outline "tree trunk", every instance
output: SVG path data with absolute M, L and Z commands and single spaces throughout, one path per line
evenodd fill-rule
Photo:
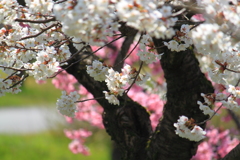
M 199 64 L 193 53 L 192 48 L 182 52 L 172 52 L 166 48 L 161 60 L 161 64 L 164 71 L 164 75 L 166 79 L 167 85 L 167 102 L 164 107 L 163 117 L 158 126 L 151 139 L 150 147 L 150 151 L 154 151 L 152 159 L 157 160 L 175 160 L 179 159 L 184 160 L 189 160 L 196 153 L 197 147 L 199 143 L 194 142 L 187 139 L 181 138 L 175 134 L 175 128 L 172 123 L 176 123 L 179 116 L 185 115 L 189 118 L 193 118 L 197 122 L 201 122 L 209 118 L 203 114 L 198 105 L 196 101 L 203 101 L 203 98 L 199 95 L 202 93 L 213 93 L 213 88 L 210 82 L 206 79 L 204 75 L 199 68 Z M 163 44 L 161 40 L 154 39 L 155 46 L 160 48 Z M 162 53 L 163 50 L 158 49 L 158 53 Z M 205 123 L 200 127 L 205 128 Z
M 152 133 L 149 117 L 149 113 L 143 107 L 126 96 L 118 97 L 120 101 L 120 106 L 111 105 L 103 98 L 97 100 L 104 109 L 103 116 L 103 122 L 107 132 L 116 143 L 122 151 L 123 155 L 123 159 L 130 160 L 175 160 L 179 159 L 184 160 L 189 160 L 196 152 L 198 143 L 182 138 L 175 134 L 175 129 L 173 125 L 182 114 L 197 121 L 195 122 L 201 122 L 208 118 L 200 110 L 197 101 L 204 99 L 199 95 L 202 93 L 213 93 L 213 88 L 211 84 L 200 70 L 198 62 L 193 53 L 192 49 L 180 53 L 172 52 L 166 49 L 161 61 L 167 83 L 167 102 L 164 108 L 163 118 L 162 119 L 157 127 L 156 131 Z M 89 57 L 84 60 L 77 63 L 66 70 L 71 74 L 74 75 L 77 80 L 93 94 L 95 98 L 104 97 L 104 95 L 102 91 L 107 90 L 105 83 L 96 81 L 86 73 L 86 65 L 90 65 L 93 60 L 98 57 L 91 56 L 89 52 L 85 52 L 77 55 L 68 63 L 70 64 L 89 55 Z M 161 40 L 155 40 L 154 41 L 156 47 L 161 46 L 162 44 Z M 71 52 L 74 53 L 78 52 L 70 44 Z M 204 128 L 205 124 L 200 126 Z M 160 54 L 161 50 L 157 50 Z

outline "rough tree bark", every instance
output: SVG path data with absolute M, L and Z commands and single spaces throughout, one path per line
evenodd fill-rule
M 97 100 L 104 109 L 103 116 L 103 122 L 107 132 L 120 148 L 123 154 L 123 159 L 130 160 L 165 160 L 163 159 L 174 160 L 179 159 L 184 160 L 188 160 L 195 154 L 198 144 L 198 143 L 182 138 L 175 134 L 173 123 L 176 123 L 180 115 L 185 115 L 196 120 L 196 122 L 201 122 L 208 118 L 202 114 L 197 103 L 198 100 L 202 100 L 201 93 L 213 93 L 213 88 L 210 82 L 206 79 L 203 73 L 201 73 L 198 62 L 193 53 L 192 49 L 180 53 L 172 52 L 164 48 L 165 52 L 161 60 L 162 65 L 167 83 L 167 102 L 164 108 L 163 118 L 162 119 L 157 127 L 156 131 L 152 132 L 149 118 L 149 114 L 144 107 L 132 100 L 127 96 L 119 97 L 120 102 L 120 106 L 110 105 L 104 98 Z M 86 65 L 90 65 L 94 59 L 98 58 L 90 55 L 90 52 L 85 52 L 77 55 L 68 63 L 70 64 L 89 55 L 89 57 L 83 60 L 67 69 L 67 72 L 75 76 L 75 77 L 87 90 L 93 94 L 95 98 L 104 97 L 104 95 L 102 91 L 107 90 L 105 83 L 96 81 L 86 73 Z M 162 46 L 162 40 L 154 39 L 155 47 Z M 71 44 L 70 46 L 72 54 L 77 52 Z M 200 126 L 204 128 L 205 124 Z M 162 52 L 162 50 L 158 50 L 158 52 Z
M 179 116 L 184 115 L 190 118 L 192 118 L 197 122 L 201 122 L 208 118 L 208 117 L 204 115 L 197 104 L 198 99 L 202 101 L 201 93 L 213 93 L 213 88 L 210 82 L 206 79 L 204 75 L 199 68 L 199 64 L 193 52 L 193 49 L 189 49 L 185 51 L 181 52 L 172 52 L 169 50 L 165 49 L 164 54 L 161 60 L 161 64 L 163 69 L 167 84 L 167 102 L 164 107 L 163 118 L 157 127 L 150 144 L 151 151 L 154 150 L 154 153 L 152 159 L 160 159 L 177 160 L 175 159 L 187 160 L 191 158 L 196 152 L 197 147 L 198 143 L 190 141 L 186 139 L 182 138 L 175 134 L 173 123 L 176 123 Z M 163 45 L 161 40 L 154 39 L 155 46 L 158 48 Z M 205 128 L 205 124 L 201 124 L 200 127 Z M 159 48 L 158 51 L 160 53 L 163 51 Z

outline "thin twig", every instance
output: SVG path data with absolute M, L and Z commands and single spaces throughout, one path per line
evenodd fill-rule
M 18 68 L 8 67 L 0 65 L 1 68 L 7 69 L 11 69 L 17 71 L 21 71 L 34 70 L 32 69 L 20 68 L 21 69 Z
M 126 36 L 126 37 L 123 43 L 122 44 L 121 49 L 118 54 L 117 58 L 115 60 L 114 64 L 118 64 L 119 65 L 115 65 L 114 69 L 117 71 L 120 71 L 124 63 L 123 59 L 124 59 L 130 48 L 132 43 L 133 43 L 135 37 L 137 33 L 136 31 L 136 34 L 130 36 Z
M 75 101 L 75 103 L 86 102 L 84 101 L 95 100 L 104 98 L 106 97 L 96 97 L 98 98 L 85 99 L 86 100 Z
M 9 89 L 10 89 L 16 86 L 25 80 L 29 75 L 25 75 L 22 79 L 8 88 Z
M 214 114 L 210 117 L 202 122 L 197 123 L 195 124 L 199 124 L 199 125 L 207 122 L 207 121 L 212 119 L 221 108 L 222 108 L 223 104 L 221 104 L 219 108 L 218 106 L 218 108 L 215 112 L 214 110 Z M 229 97 L 233 95 L 234 94 L 230 94 L 226 97 L 227 98 L 223 100 L 227 101 Z M 239 83 L 240 80 L 238 80 L 237 84 L 235 86 Z
M 204 124 L 205 123 L 213 118 L 223 105 L 222 103 L 219 108 L 218 106 L 218 108 L 215 112 L 214 110 L 214 114 L 210 117 L 202 122 L 196 123 L 198 125 Z
M 136 48 L 137 46 L 140 42 L 143 34 L 142 33 L 138 41 L 131 51 L 130 52 L 125 58 L 122 59 L 124 60 L 122 60 L 115 65 L 114 66 L 113 68 L 117 66 L 127 59 L 133 52 Z
M 68 59 L 64 61 L 60 62 L 61 63 L 65 63 L 69 61 L 75 57 L 77 55 L 83 51 L 86 47 L 87 46 L 83 46 L 80 50 L 75 53 Z
M 46 23 L 54 21 L 56 21 L 56 18 L 54 17 L 49 19 L 43 20 L 36 20 L 22 19 L 17 19 L 19 18 L 15 19 L 15 21 L 19 22 L 23 22 L 34 23 Z
M 235 86 L 236 88 L 238 86 L 240 82 L 240 78 L 239 78 Z
M 124 98 L 124 103 L 123 107 L 125 107 L 127 102 L 127 94 L 136 81 L 136 79 L 137 79 L 139 75 L 143 65 L 143 61 L 142 60 L 140 66 L 139 70 L 138 70 L 136 75 L 133 81 L 130 86 L 126 89 L 124 94 L 125 100 Z
M 117 38 L 108 43 L 103 46 L 100 47 L 96 50 L 85 57 L 76 61 L 75 62 L 70 64 L 68 67 L 64 68 L 65 70 L 78 63 L 81 61 L 83 61 L 83 60 L 88 58 L 98 51 L 103 48 L 109 44 L 110 44 L 114 42 L 123 37 L 125 36 L 121 36 Z
M 54 24 L 50 25 L 50 26 L 43 29 L 41 29 L 43 30 L 38 33 L 34 35 L 27 36 L 20 39 L 21 40 L 32 38 L 36 37 L 40 35 L 51 28 L 58 25 L 59 24 Z
M 83 47 L 78 51 L 75 53 L 68 59 L 64 61 L 60 62 L 60 64 L 65 63 L 72 59 L 77 55 L 83 51 L 86 47 L 85 45 L 84 47 Z M 57 76 L 59 74 L 69 68 L 67 67 L 64 69 L 62 69 L 58 71 L 58 72 L 53 75 L 49 77 L 46 78 L 53 78 Z
M 225 70 L 227 70 L 231 72 L 238 73 L 240 73 L 240 71 L 236 71 L 228 68 L 226 67 L 225 66 Z
M 3 80 L 3 83 L 5 81 L 17 73 L 19 71 L 16 71 L 14 72 Z
M 201 24 L 205 22 L 206 21 L 203 21 L 199 22 L 195 22 L 195 25 L 189 29 L 191 30 L 195 28 Z
M 55 4 L 59 4 L 67 1 L 68 0 L 61 0 L 63 1 L 59 1 L 55 2 Z
M 52 76 L 46 78 L 53 78 L 65 70 L 66 70 L 72 66 L 80 62 L 81 61 L 82 61 L 87 58 L 91 56 L 95 53 L 109 44 L 114 43 L 112 42 L 116 41 L 121 38 L 125 36 L 121 36 L 117 38 L 108 43 L 103 46 L 98 48 L 98 49 L 93 52 L 89 53 L 89 55 L 87 55 L 87 56 L 72 63 L 70 65 L 63 69 L 59 71 L 55 74 Z M 85 45 L 83 48 L 72 55 L 68 60 L 62 62 L 60 63 L 64 63 L 72 59 L 77 55 L 82 52 L 85 47 Z
M 136 81 L 139 75 L 143 65 L 143 61 L 142 60 L 140 66 L 139 70 L 138 70 L 136 75 L 133 81 L 129 87 L 125 90 L 125 94 L 127 95 L 127 94 Z

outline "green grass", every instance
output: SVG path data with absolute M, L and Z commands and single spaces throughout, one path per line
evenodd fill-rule
M 68 149 L 68 145 L 72 141 L 66 137 L 63 133 L 63 126 L 58 126 L 58 131 L 52 131 L 41 133 L 26 135 L 12 135 L 0 134 L 0 160 L 15 160 L 13 159 L 21 160 L 83 160 L 110 160 L 110 148 L 111 144 L 110 139 L 107 135 L 104 130 L 98 130 L 94 132 L 98 132 L 87 139 L 86 145 L 90 148 L 91 156 L 84 156 L 80 154 L 74 154 Z M 55 106 L 57 100 L 61 95 L 61 91 L 55 88 L 49 79 L 46 84 L 37 84 L 33 78 L 29 76 L 21 88 L 22 92 L 15 94 L 7 94 L 4 96 L 0 97 L 0 107 L 8 107 L 10 106 L 17 107 L 36 106 L 34 107 L 49 106 Z M 68 129 L 71 126 L 69 123 Z
M 22 92 L 15 94 L 8 93 L 4 96 L 0 97 L 0 107 L 14 106 L 18 107 L 19 106 L 43 106 L 47 104 L 48 106 L 51 105 L 55 105 L 58 98 L 60 98 L 61 95 L 61 91 L 60 90 L 55 88 L 51 82 L 51 80 L 48 80 L 46 84 L 40 84 L 42 85 L 37 84 L 33 78 L 31 77 L 29 77 L 24 83 L 22 87 L 21 88 Z
M 110 145 L 110 141 L 105 139 L 107 137 L 101 131 L 94 136 L 89 139 L 91 140 L 87 143 L 89 147 L 91 152 L 91 156 L 86 156 L 79 154 L 74 154 L 68 149 L 68 145 L 71 140 L 67 138 L 62 134 L 49 132 L 45 133 L 41 133 L 30 135 L 0 135 L 0 154 L 1 160 L 12 160 L 16 159 L 21 160 L 75 160 L 73 159 L 80 160 L 110 160 L 110 153 L 109 149 Z

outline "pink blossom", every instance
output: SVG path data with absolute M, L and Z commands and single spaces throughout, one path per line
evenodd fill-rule
M 137 54 L 139 49 L 138 45 L 137 48 L 133 51 L 129 57 L 129 58 L 126 59 L 125 62 L 126 63 L 130 65 L 134 65 L 132 64 L 136 62 L 139 61 L 139 56 Z M 129 55 L 130 53 L 134 47 L 135 47 L 136 43 L 133 43 L 130 47 L 129 51 L 128 52 Z
M 47 82 L 44 80 L 36 80 L 36 83 L 41 84 L 45 84 Z
M 65 116 L 66 121 L 69 123 L 73 123 L 73 119 L 74 118 L 70 117 Z
M 233 139 L 232 140 L 229 136 L 225 136 L 222 140 L 222 144 L 218 147 L 218 153 L 221 157 L 222 158 L 228 153 L 235 147 L 239 144 L 239 140 L 235 138 Z
M 65 135 L 70 139 L 79 139 L 86 138 L 92 135 L 92 132 L 84 129 L 81 129 L 77 130 L 71 130 L 73 131 L 69 130 L 64 130 Z
M 232 119 L 231 115 L 227 114 L 227 115 L 222 117 L 221 120 L 224 122 L 228 122 L 232 120 Z
M 205 20 L 202 14 L 197 14 L 195 15 L 191 18 L 195 21 L 204 21 Z
M 64 71 L 62 72 L 55 77 L 52 81 L 52 82 L 56 88 L 63 90 L 64 90 L 68 93 L 75 91 L 75 89 L 74 84 L 78 82 L 77 81 L 72 75 L 66 73 L 66 71 Z
M 84 146 L 80 140 L 76 139 L 72 141 L 69 145 L 69 149 L 75 154 L 80 153 L 84 155 L 89 155 L 90 154 L 89 149 L 85 146 Z
M 214 153 L 213 155 L 213 150 L 209 144 L 208 142 L 202 142 L 198 147 L 197 154 L 191 159 L 194 160 L 212 160 Z
M 160 95 L 154 94 L 143 92 L 143 89 L 141 87 L 134 85 L 133 86 L 129 92 L 128 93 L 129 97 L 141 104 L 143 106 L 144 106 L 151 112 L 150 119 L 151 120 L 153 129 L 155 129 L 155 128 L 159 122 L 160 117 L 161 119 L 163 107 L 164 105 L 164 101 L 161 100 L 159 96 Z

